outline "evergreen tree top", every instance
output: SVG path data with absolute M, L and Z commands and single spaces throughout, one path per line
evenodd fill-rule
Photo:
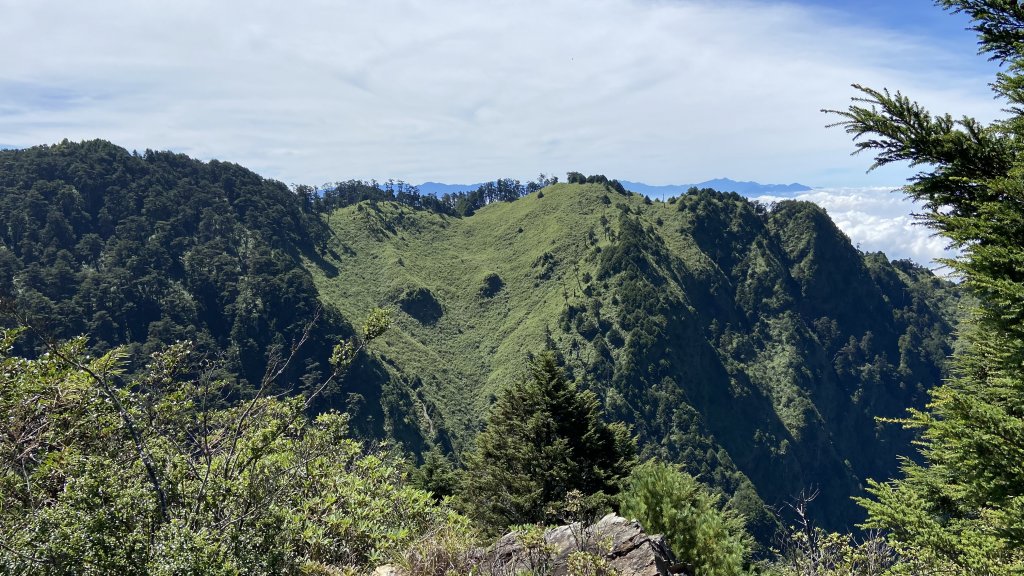
M 962 333 L 955 379 L 934 390 L 927 410 L 912 412 L 903 425 L 921 429 L 924 466 L 907 461 L 902 479 L 870 485 L 874 498 L 862 501 L 869 511 L 868 526 L 890 530 L 893 546 L 907 558 L 908 571 L 943 570 L 971 574 L 1020 574 L 1024 569 L 1024 237 L 1024 10 L 1016 0 L 939 0 L 942 7 L 970 15 L 980 39 L 981 51 L 1008 65 L 992 86 L 997 96 L 1008 102 L 1007 118 L 986 126 L 971 117 L 934 116 L 903 94 L 856 86 L 862 93 L 846 111 L 831 111 L 842 118 L 837 124 L 853 135 L 858 150 L 875 153 L 875 167 L 898 161 L 929 167 L 916 175 L 904 191 L 927 204 L 924 220 L 963 252 L 960 257 L 946 261 L 979 299 L 970 324 Z

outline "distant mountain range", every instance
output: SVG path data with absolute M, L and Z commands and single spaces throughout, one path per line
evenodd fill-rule
M 482 183 L 472 184 L 452 184 L 433 182 L 425 182 L 417 186 L 421 194 L 429 194 L 437 196 L 441 196 L 447 193 L 451 194 L 476 190 L 482 185 Z
M 737 181 L 726 178 L 718 178 L 694 184 L 654 185 L 622 180 L 622 185 L 627 189 L 637 193 L 658 198 L 663 198 L 685 194 L 690 187 L 703 188 L 709 188 L 724 192 L 735 192 L 745 196 L 758 196 L 768 194 L 790 195 L 800 192 L 812 190 L 812 187 L 797 183 L 785 184 L 765 184 L 749 181 Z M 438 196 L 475 190 L 482 184 L 452 184 L 433 182 L 426 182 L 418 185 L 419 192 Z
M 811 187 L 799 183 L 783 184 L 763 184 L 751 181 L 736 181 L 726 178 L 718 178 L 694 184 L 664 185 L 650 185 L 638 182 L 620 181 L 626 189 L 642 194 L 661 198 L 685 194 L 690 187 L 703 188 L 710 188 L 722 192 L 735 192 L 745 196 L 757 196 L 767 194 L 773 194 L 788 195 L 811 190 Z

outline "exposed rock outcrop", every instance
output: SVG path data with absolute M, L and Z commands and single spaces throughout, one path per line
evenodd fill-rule
M 489 569 L 491 573 L 514 574 L 523 571 L 544 572 L 553 576 L 566 575 L 571 555 L 576 552 L 586 552 L 603 561 L 620 576 L 665 576 L 684 573 L 681 567 L 676 565 L 674 557 L 663 536 L 646 534 L 638 522 L 629 520 L 613 514 L 609 514 L 593 525 L 584 527 L 580 524 L 565 525 L 547 530 L 544 535 L 544 550 L 525 547 L 520 535 L 515 533 L 506 534 L 494 546 L 481 553 L 480 565 Z
M 677 563 L 663 536 L 646 534 L 637 521 L 623 518 L 614 514 L 608 514 L 593 525 L 586 526 L 578 523 L 548 529 L 543 534 L 514 532 L 505 535 L 489 547 L 461 551 L 452 556 L 448 550 L 437 556 L 414 554 L 406 559 L 413 573 L 422 575 L 471 573 L 483 576 L 512 576 L 525 573 L 543 576 L 565 576 L 570 573 L 597 576 L 686 576 L 685 568 Z M 377 568 L 370 576 L 406 576 L 406 570 L 395 565 L 384 565 Z
M 399 570 L 394 566 L 390 564 L 388 564 L 377 567 L 370 576 L 400 576 Z

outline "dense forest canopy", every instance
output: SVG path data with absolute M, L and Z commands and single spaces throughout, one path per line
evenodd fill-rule
M 274 346 L 287 350 L 319 312 L 313 343 L 303 352 L 303 368 L 316 370 L 330 341 L 346 334 L 344 321 L 320 307 L 310 276 L 297 265 L 301 253 L 313 254 L 328 231 L 319 218 L 303 211 L 287 187 L 262 178 L 237 165 L 214 161 L 207 164 L 170 152 L 130 153 L 107 142 L 91 141 L 0 152 L 0 286 L 20 317 L 38 329 L 22 345 L 37 346 L 42 335 L 60 340 L 87 333 L 95 351 L 130 343 L 134 355 L 145 356 L 176 340 L 194 340 L 207 355 L 226 354 L 234 372 L 256 382 L 265 370 L 267 348 Z

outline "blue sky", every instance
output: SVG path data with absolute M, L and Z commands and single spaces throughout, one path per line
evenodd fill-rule
M 855 21 L 866 28 L 888 30 L 903 35 L 918 37 L 931 44 L 939 51 L 951 53 L 954 57 L 951 69 L 959 68 L 968 73 L 994 74 L 998 69 L 997 63 L 988 61 L 987 56 L 975 56 L 978 48 L 976 33 L 968 29 L 971 20 L 963 13 L 954 13 L 937 8 L 932 0 L 799 0 L 795 3 L 818 12 L 827 20 L 841 24 Z
M 936 110 L 993 119 L 1000 113 L 986 86 L 996 67 L 978 55 L 964 17 L 950 16 L 924 0 L 769 1 L 643 0 L 419 0 L 248 2 L 184 0 L 159 6 L 125 0 L 28 2 L 0 0 L 0 30 L 7 56 L 0 61 L 0 146 L 24 146 L 70 139 L 106 138 L 129 148 L 173 149 L 201 158 L 234 161 L 288 183 L 316 183 L 349 178 L 399 178 L 409 181 L 469 182 L 576 170 L 654 184 L 701 181 L 717 177 L 835 187 L 898 185 L 912 172 L 895 166 L 865 175 L 869 157 L 850 158 L 850 141 L 841 131 L 824 129 L 828 119 L 818 109 L 845 107 L 855 82 L 901 90 Z
M 1002 114 L 988 87 L 997 67 L 980 55 L 964 16 L 949 15 L 926 0 L 307 0 L 287 2 L 182 0 L 161 4 L 129 0 L 0 1 L 0 34 L 6 48 L 0 66 L 0 148 L 103 137 L 129 149 L 170 149 L 199 158 L 232 161 L 287 183 L 317 184 L 351 178 L 464 183 L 503 177 L 530 179 L 541 173 L 561 175 L 570 170 L 653 184 L 698 182 L 720 177 L 774 183 L 798 182 L 822 188 L 803 197 L 820 203 L 861 247 L 926 262 L 945 253 L 943 243 L 911 220 L 914 205 L 889 192 L 914 172 L 897 165 L 866 173 L 871 158 L 852 155 L 847 134 L 823 127 L 830 121 L 819 109 L 846 107 L 855 83 L 902 91 L 935 112 L 992 120 Z
M 969 24 L 969 18 L 962 14 L 956 14 L 938 9 L 931 0 L 798 0 L 796 3 L 815 9 L 830 10 L 836 13 L 839 18 L 856 18 L 869 27 L 885 27 L 910 33 L 934 36 L 948 42 L 957 42 L 962 41 L 967 45 L 976 45 L 975 35 L 965 29 Z

